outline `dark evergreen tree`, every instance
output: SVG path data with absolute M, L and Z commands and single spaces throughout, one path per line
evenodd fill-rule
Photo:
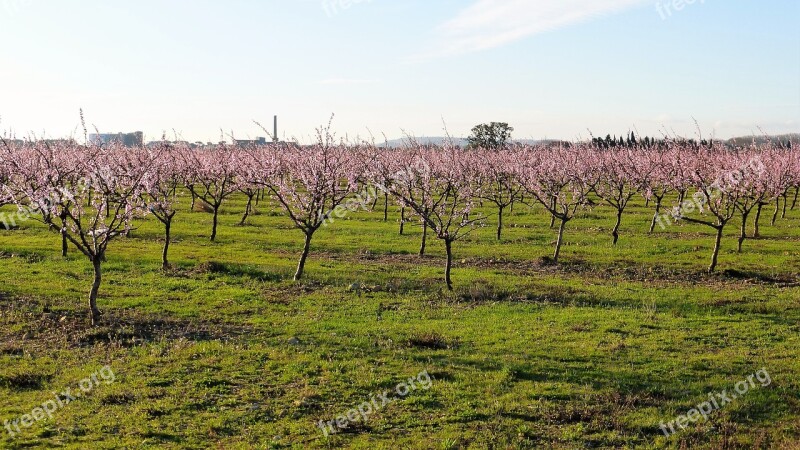
M 498 150 L 496 149 L 504 148 L 511 139 L 511 134 L 515 129 L 504 122 L 492 122 L 488 124 L 482 124 L 475 126 L 472 130 L 472 135 L 468 137 L 469 147 L 474 148 L 480 148 Z

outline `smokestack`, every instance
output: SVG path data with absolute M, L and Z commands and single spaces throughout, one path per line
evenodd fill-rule
M 274 143 L 278 143 L 279 142 L 278 135 L 278 117 L 276 114 L 274 117 L 274 124 L 273 141 Z

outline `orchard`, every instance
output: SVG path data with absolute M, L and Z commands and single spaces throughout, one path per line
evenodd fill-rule
M 88 300 L 92 323 L 97 324 L 101 314 L 97 304 L 107 252 L 151 215 L 164 225 L 162 267 L 168 271 L 172 224 L 181 219 L 176 204 L 186 191 L 212 214 L 211 241 L 218 237 L 218 213 L 230 196 L 245 194 L 248 200 L 241 225 L 261 198 L 278 206 L 302 240 L 294 281 L 303 278 L 307 260 L 312 254 L 315 233 L 322 227 L 336 227 L 336 219 L 344 217 L 352 210 L 376 208 L 381 199 L 386 221 L 391 203 L 401 208 L 400 233 L 406 223 L 418 222 L 423 230 L 420 254 L 424 255 L 429 234 L 444 244 L 446 251 L 444 282 L 447 289 L 454 289 L 451 274 L 459 241 L 478 227 L 495 226 L 497 240 L 502 240 L 504 211 L 522 208 L 542 208 L 550 215 L 556 243 L 550 261 L 556 265 L 563 259 L 562 246 L 569 237 L 569 222 L 593 208 L 609 208 L 616 218 L 608 241 L 615 247 L 624 236 L 620 232 L 629 203 L 639 197 L 654 209 L 649 232 L 653 233 L 687 222 L 707 226 L 713 247 L 707 271 L 715 272 L 724 233 L 738 221 L 738 252 L 746 251 L 745 238 L 758 235 L 762 222 L 773 224 L 796 207 L 800 185 L 800 152 L 776 143 L 735 147 L 721 143 L 678 140 L 610 147 L 595 142 L 465 149 L 450 145 L 438 147 L 410 143 L 400 148 L 339 142 L 323 134 L 316 145 L 278 144 L 244 147 L 221 145 L 196 148 L 167 142 L 143 148 L 38 142 L 14 144 L 4 140 L 0 149 L 0 204 L 15 205 L 18 213 L 3 216 L 6 229 L 22 220 L 39 220 L 60 236 L 60 252 L 79 251 L 92 264 L 94 276 Z M 496 214 L 484 214 L 486 203 L 495 207 Z

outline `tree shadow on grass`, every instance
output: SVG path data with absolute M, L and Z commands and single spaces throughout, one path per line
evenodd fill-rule
M 102 316 L 100 326 L 92 327 L 84 311 L 53 311 L 45 302 L 35 299 L 27 299 L 14 302 L 0 301 L 0 313 L 4 316 L 6 326 L 0 328 L 0 340 L 3 344 L 3 353 L 13 356 L 71 348 L 87 348 L 100 345 L 121 348 L 129 348 L 164 340 L 211 341 L 228 341 L 243 335 L 252 334 L 252 330 L 245 326 L 235 325 L 219 320 L 165 318 L 128 309 L 109 310 Z
M 16 391 L 39 390 L 52 379 L 52 375 L 37 373 L 19 373 L 15 374 L 8 374 L 0 375 L 0 387 L 6 388 Z
M 204 273 L 208 274 L 227 275 L 235 277 L 247 277 L 257 281 L 270 282 L 281 282 L 287 277 L 282 274 L 264 271 L 253 265 L 247 265 L 214 261 L 211 261 L 197 266 L 191 271 L 194 274 L 200 274 Z

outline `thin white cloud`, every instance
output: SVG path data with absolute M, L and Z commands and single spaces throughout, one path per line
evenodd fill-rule
M 330 79 L 323 80 L 319 83 L 326 85 L 346 85 L 369 84 L 376 83 L 378 80 L 363 79 L 339 78 L 334 78 Z
M 461 11 L 458 15 L 439 26 L 440 41 L 433 51 L 425 55 L 421 55 L 419 59 L 426 59 L 431 57 L 457 55 L 495 48 L 535 35 L 617 12 L 647 3 L 645 0 L 476 0 L 472 5 Z

